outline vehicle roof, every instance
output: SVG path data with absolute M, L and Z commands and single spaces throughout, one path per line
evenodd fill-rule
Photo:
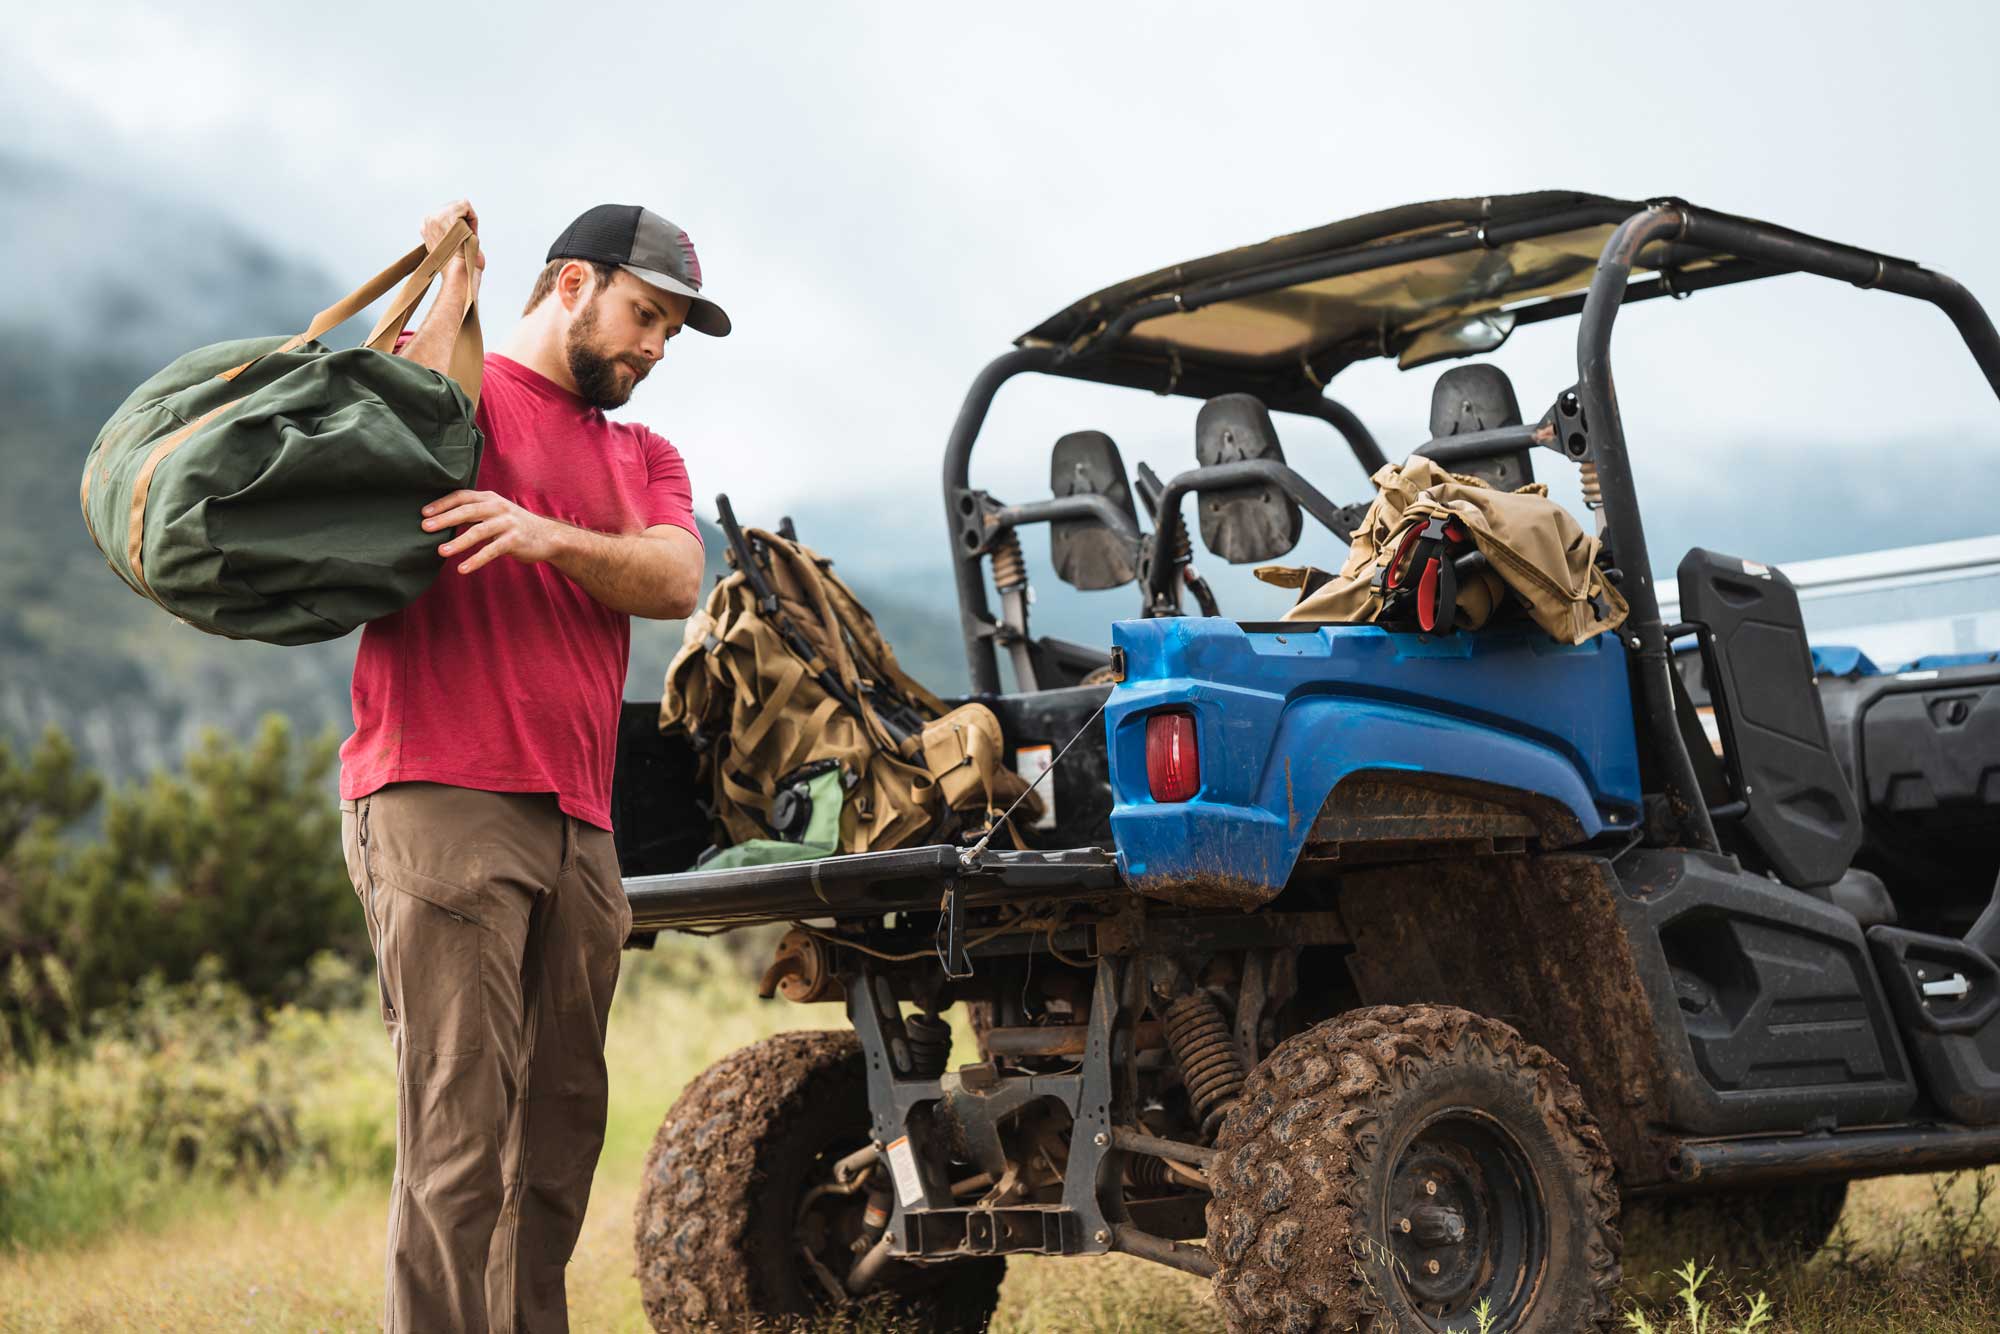
M 1395 356 L 1404 367 L 1489 349 L 1462 346 L 1468 323 L 1492 319 L 1493 346 L 1517 325 L 1577 312 L 1607 238 L 1619 223 L 1655 203 L 1564 190 L 1431 201 L 1384 210 L 1177 264 L 1112 285 L 1067 307 L 1017 339 L 1016 345 L 1067 348 L 1058 374 L 1188 392 L 1259 389 L 1268 401 L 1315 393 L 1345 366 L 1366 358 Z M 1655 245 L 1642 252 L 1634 273 L 1668 271 L 1665 281 L 1633 285 L 1627 301 L 1787 271 L 1684 245 Z

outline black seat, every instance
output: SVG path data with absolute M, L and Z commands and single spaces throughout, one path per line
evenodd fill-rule
M 1120 587 L 1135 578 L 1137 552 L 1133 543 L 1096 517 L 1057 519 L 1050 524 L 1051 563 L 1058 577 L 1080 590 L 1096 590 Z M 1051 496 L 1058 498 L 1079 495 L 1102 495 L 1131 521 L 1132 532 L 1138 532 L 1137 515 L 1124 463 L 1114 440 L 1102 431 L 1088 430 L 1066 434 L 1057 440 L 1051 455 Z
M 1301 506 L 1284 491 L 1262 482 L 1205 492 L 1198 507 L 1200 536 L 1207 549 L 1234 565 L 1276 559 L 1293 550 L 1302 532 Z M 1252 395 L 1234 392 L 1207 400 L 1198 412 L 1196 423 L 1196 458 L 1201 467 L 1262 460 L 1283 464 L 1285 457 L 1267 406 Z
M 1687 553 L 1678 570 L 1682 617 L 1700 626 L 1704 666 L 1735 800 L 1717 813 L 1731 815 L 1755 856 L 1789 885 L 1808 889 L 1840 882 L 1861 842 L 1862 828 L 1856 802 L 1833 751 L 1813 669 L 1798 599 L 1790 581 L 1776 569 L 1697 548 Z

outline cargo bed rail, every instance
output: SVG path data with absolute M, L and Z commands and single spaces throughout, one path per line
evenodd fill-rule
M 948 845 L 930 846 L 834 856 L 811 861 L 625 878 L 624 887 L 632 907 L 634 934 L 669 929 L 729 927 L 810 918 L 880 915 L 888 911 L 939 910 L 944 894 L 956 885 L 964 906 L 1018 899 L 1024 895 L 1051 898 L 1097 895 L 1117 888 L 1121 881 L 1114 852 L 1094 847 L 1058 850 L 987 850 L 969 870 L 960 865 L 961 848 Z

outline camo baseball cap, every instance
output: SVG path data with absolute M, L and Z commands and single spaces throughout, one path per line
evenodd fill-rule
M 615 264 L 652 286 L 688 297 L 692 301 L 685 325 L 708 336 L 721 337 L 731 333 L 731 321 L 722 308 L 702 293 L 702 269 L 690 238 L 684 230 L 657 214 L 636 205 L 596 205 L 567 226 L 550 247 L 544 262 L 560 259 L 579 259 Z

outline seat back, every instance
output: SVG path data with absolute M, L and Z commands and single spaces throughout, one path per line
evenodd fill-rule
M 1801 889 L 1839 881 L 1860 843 L 1862 828 L 1855 800 L 1834 754 L 1817 688 L 1798 599 L 1790 582 L 1776 569 L 1697 548 L 1687 553 L 1678 570 L 1682 617 L 1701 626 L 1706 675 L 1736 800 L 1741 803 L 1740 828 L 1755 850 L 1785 882 Z
M 1203 492 L 1198 506 L 1200 535 L 1205 547 L 1233 565 L 1279 559 L 1296 545 L 1302 532 L 1302 513 L 1298 503 L 1280 488 L 1261 483 Z M 1198 412 L 1196 426 L 1197 464 L 1207 467 L 1242 461 L 1267 460 L 1279 463 L 1286 461 L 1267 407 L 1253 395 L 1238 393 L 1211 398 Z
M 1434 386 L 1429 423 L 1431 437 L 1435 440 L 1522 424 L 1522 418 L 1512 383 L 1499 367 L 1482 363 L 1456 366 L 1444 372 Z M 1530 449 L 1523 449 L 1486 458 L 1462 460 L 1452 464 L 1452 471 L 1476 476 L 1501 490 L 1514 490 L 1534 480 Z
M 1137 573 L 1137 553 L 1133 543 L 1096 517 L 1057 519 L 1050 524 L 1051 563 L 1059 579 L 1081 590 L 1110 589 L 1130 583 Z M 1057 498 L 1079 495 L 1103 495 L 1132 522 L 1132 530 L 1138 531 L 1137 516 L 1125 466 L 1115 442 L 1102 431 L 1082 431 L 1065 434 L 1056 442 L 1051 455 L 1051 493 Z

